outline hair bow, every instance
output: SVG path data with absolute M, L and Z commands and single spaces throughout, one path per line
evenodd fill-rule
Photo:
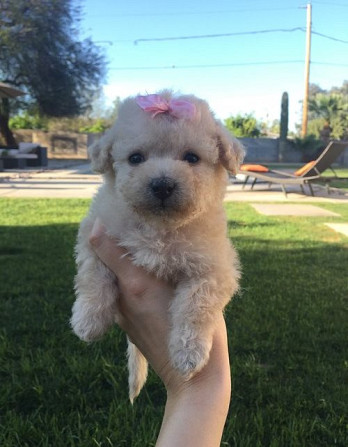
M 162 113 L 166 113 L 176 118 L 192 119 L 194 115 L 196 110 L 195 105 L 188 101 L 182 100 L 177 100 L 173 99 L 168 102 L 167 100 L 156 94 L 152 94 L 145 96 L 137 96 L 135 100 L 139 107 L 145 111 L 150 113 L 153 118 Z

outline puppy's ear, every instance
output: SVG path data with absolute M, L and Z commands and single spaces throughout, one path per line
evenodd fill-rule
M 113 161 L 111 154 L 113 139 L 112 132 L 108 131 L 99 139 L 90 146 L 88 148 L 88 154 L 90 159 L 92 163 L 92 169 L 97 172 L 101 173 L 105 173 L 112 169 L 112 165 Z
M 227 170 L 236 175 L 245 155 L 245 151 L 242 144 L 234 137 L 232 135 L 222 124 L 217 122 L 217 145 L 219 152 L 219 159 L 222 164 L 225 168 Z

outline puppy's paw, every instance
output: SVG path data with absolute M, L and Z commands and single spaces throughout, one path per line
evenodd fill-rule
M 82 340 L 86 342 L 90 342 L 101 338 L 109 328 L 109 327 L 115 323 L 115 317 L 116 309 L 104 308 L 104 310 L 101 306 L 95 307 L 79 299 L 77 299 L 74 304 L 72 311 L 72 316 L 70 322 L 74 333 Z
M 186 380 L 188 380 L 197 373 L 207 364 L 211 347 L 211 340 L 197 338 L 186 340 L 182 338 L 176 340 L 173 336 L 170 345 L 170 353 L 173 367 L 179 371 Z

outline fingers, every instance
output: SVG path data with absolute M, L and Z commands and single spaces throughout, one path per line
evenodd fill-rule
M 140 297 L 139 296 L 143 295 L 144 290 L 156 287 L 168 288 L 167 284 L 154 276 L 149 274 L 142 268 L 134 264 L 124 248 L 118 246 L 117 240 L 111 237 L 106 233 L 106 229 L 98 217 L 95 222 L 90 236 L 89 241 L 95 252 L 102 262 L 115 273 L 119 281 L 119 285 L 123 290 L 123 286 L 126 285 L 127 295 Z
M 119 246 L 117 240 L 109 236 L 106 232 L 106 229 L 98 217 L 95 222 L 90 236 L 89 241 L 95 252 L 103 262 L 108 267 L 121 279 L 130 277 L 134 274 L 138 274 L 141 269 L 133 265 L 125 249 Z
M 94 224 L 92 231 L 90 235 L 89 241 L 95 252 L 102 261 L 114 272 L 119 271 L 119 264 L 122 264 L 122 256 L 126 254 L 125 250 L 118 246 L 116 240 L 112 240 L 106 233 L 106 229 L 99 219 L 98 217 Z

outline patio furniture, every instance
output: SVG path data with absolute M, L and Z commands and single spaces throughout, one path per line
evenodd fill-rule
M 336 141 L 331 141 L 326 147 L 317 159 L 308 163 L 294 173 L 290 173 L 276 170 L 272 170 L 262 165 L 242 165 L 238 173 L 246 176 L 243 189 L 247 183 L 249 178 L 254 178 L 251 187 L 252 190 L 256 182 L 260 180 L 272 184 L 279 184 L 284 192 L 285 196 L 288 196 L 284 185 L 299 185 L 304 195 L 305 193 L 304 186 L 307 185 L 312 196 L 314 196 L 314 192 L 312 187 L 312 183 L 318 181 L 328 181 L 339 178 L 332 167 L 332 165 L 348 146 L 348 142 Z M 335 177 L 323 177 L 321 174 L 329 168 L 333 171 Z
M 19 148 L 17 149 L 0 148 L 0 158 L 1 162 L 0 169 L 24 169 L 27 167 L 43 167 L 47 166 L 48 162 L 47 157 L 47 148 L 43 147 L 36 143 L 19 143 Z

